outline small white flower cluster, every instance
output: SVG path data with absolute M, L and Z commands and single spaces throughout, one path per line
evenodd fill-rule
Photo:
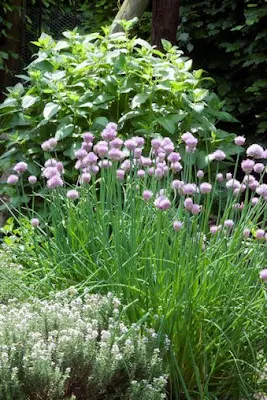
M 157 336 L 153 330 L 147 329 L 145 334 L 141 337 L 140 328 L 137 324 L 128 327 L 120 318 L 121 312 L 121 302 L 110 293 L 107 297 L 85 294 L 78 298 L 75 288 L 70 288 L 67 292 L 57 293 L 56 298 L 48 300 L 31 299 L 29 303 L 17 304 L 15 300 L 10 300 L 7 305 L 0 305 L 0 400 L 6 400 L 7 393 L 16 393 L 15 398 L 38 398 L 55 399 L 75 395 L 78 400 L 81 389 L 85 398 L 89 398 L 94 393 L 104 390 L 120 390 L 131 399 L 165 399 L 166 378 L 162 371 L 162 361 L 160 352 L 156 345 Z

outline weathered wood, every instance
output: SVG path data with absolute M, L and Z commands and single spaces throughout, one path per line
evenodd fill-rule
M 157 46 L 160 49 L 162 49 L 161 39 L 165 39 L 169 41 L 174 45 L 176 44 L 176 36 L 177 28 L 179 21 L 179 8 L 180 0 L 152 0 L 152 44 Z
M 147 8 L 149 3 L 150 3 L 150 0 L 124 0 L 124 1 L 113 22 L 111 30 L 111 33 L 114 33 L 123 31 L 123 29 L 117 22 L 117 21 L 122 20 L 130 20 L 137 16 L 139 19 Z

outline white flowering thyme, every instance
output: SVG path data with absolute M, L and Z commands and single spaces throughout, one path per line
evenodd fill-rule
M 43 300 L 33 299 L 25 304 L 11 299 L 7 305 L 0 305 L 0 400 L 25 400 L 29 399 L 52 400 L 66 399 L 71 400 L 101 399 L 157 400 L 166 399 L 165 391 L 167 378 L 163 373 L 161 354 L 156 344 L 156 336 L 154 331 L 148 330 L 142 336 L 138 325 L 128 327 L 120 317 L 122 309 L 119 300 L 111 294 L 105 297 L 86 294 L 81 298 L 77 298 L 75 289 L 70 289 L 68 293 L 58 293 L 54 300 Z

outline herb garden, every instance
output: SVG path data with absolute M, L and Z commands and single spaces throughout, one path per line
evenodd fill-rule
M 267 150 L 264 140 L 252 141 L 250 137 L 230 132 L 238 121 L 211 87 L 212 80 L 175 46 L 163 38 L 161 50 L 132 33 L 132 22 L 122 21 L 123 32 L 113 33 L 110 26 L 103 27 L 102 32 L 83 34 L 77 29 L 65 32 L 59 41 L 44 32 L 35 43 L 39 50 L 20 77 L 20 83 L 6 89 L 6 97 L 0 106 L 1 135 L 1 209 L 6 219 L 1 228 L 0 268 L 0 400 L 117 400 L 122 399 L 137 400 L 248 400 L 265 399 L 267 391 L 267 266 L 266 262 L 267 246 Z

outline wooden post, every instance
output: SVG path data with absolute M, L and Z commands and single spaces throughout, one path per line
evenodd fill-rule
M 111 30 L 111 33 L 114 33 L 123 31 L 123 28 L 116 22 L 119 20 L 130 20 L 136 17 L 140 18 L 148 6 L 150 2 L 150 0 L 124 0 L 124 1 L 113 22 Z
M 152 0 L 152 44 L 157 46 L 160 49 L 162 49 L 161 39 L 165 39 L 169 41 L 174 45 L 176 44 L 176 36 L 177 28 L 179 21 L 179 8 L 180 0 Z

